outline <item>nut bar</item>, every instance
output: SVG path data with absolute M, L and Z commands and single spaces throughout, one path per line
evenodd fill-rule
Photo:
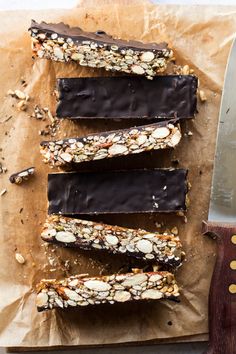
M 166 43 L 162 43 L 158 44 L 154 43 L 144 43 L 136 41 L 127 41 L 120 39 L 116 39 L 100 30 L 93 32 L 86 32 L 78 27 L 70 27 L 62 22 L 57 24 L 41 22 L 40 24 L 33 20 L 29 29 L 32 39 L 32 47 L 33 55 L 40 58 L 44 58 L 62 62 L 69 62 L 73 61 L 78 63 L 79 65 L 94 68 L 103 68 L 108 71 L 129 73 L 146 76 L 149 80 L 166 70 L 168 61 L 173 57 L 173 52 Z
M 153 261 L 175 267 L 180 265 L 183 257 L 182 246 L 179 237 L 170 232 L 166 232 L 162 234 L 158 233 L 153 233 L 140 229 L 132 229 L 84 220 L 64 217 L 56 215 L 52 215 L 47 218 L 42 231 L 41 236 L 44 241 L 66 247 L 78 248 L 88 250 L 95 249 L 102 250 L 106 250 L 111 253 L 116 254 L 116 253 L 125 254 L 148 261 Z
M 187 182 L 187 170 L 183 169 L 141 169 L 139 170 L 120 170 L 92 172 L 66 173 L 53 173 L 48 175 L 48 188 L 49 214 L 77 215 L 83 214 L 132 213 L 159 212 L 174 212 L 186 210 L 186 197 L 188 189 Z
M 151 81 L 141 77 L 127 76 L 117 77 L 94 77 L 72 78 L 61 78 L 57 80 L 58 84 L 59 100 L 56 113 L 58 118 L 67 118 L 80 119 L 84 118 L 127 119 L 133 118 L 140 119 L 167 119 L 176 118 L 180 119 L 189 118 L 193 118 L 196 112 L 197 98 L 196 94 L 197 90 L 198 81 L 196 77 L 191 75 L 169 75 L 157 77 Z
M 32 167 L 25 169 L 19 172 L 12 174 L 9 178 L 9 180 L 11 183 L 20 184 L 25 180 L 28 180 L 29 176 L 33 175 L 35 171 L 35 167 Z
M 62 166 L 71 163 L 77 163 L 114 157 L 141 153 L 146 151 L 176 147 L 181 138 L 180 128 L 178 124 L 173 125 L 171 121 L 167 122 L 162 122 L 141 126 L 134 128 L 125 129 L 94 134 L 79 138 L 72 138 L 56 141 L 45 141 L 41 142 L 40 151 L 43 157 L 44 161 L 52 166 Z
M 71 307 L 92 305 L 106 303 L 113 304 L 117 302 L 124 302 L 138 300 L 153 300 L 164 299 L 177 300 L 179 293 L 179 289 L 177 285 L 173 274 L 168 272 L 161 272 L 134 273 L 120 274 L 116 274 L 107 276 L 91 277 L 87 277 L 87 275 L 79 275 L 70 277 L 60 281 L 54 279 L 50 280 L 42 280 L 37 287 L 37 293 L 36 304 L 38 311 L 42 311 L 57 308 L 66 308 Z

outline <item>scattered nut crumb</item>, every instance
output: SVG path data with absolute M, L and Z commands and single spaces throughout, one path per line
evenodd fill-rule
M 20 82 L 23 87 L 26 87 L 27 85 L 27 83 L 25 79 L 23 78 L 25 77 L 21 77 Z
M 205 92 L 203 90 L 199 90 L 199 95 L 201 102 L 205 102 L 207 99 Z
M 48 108 L 47 114 L 48 112 L 48 116 L 52 124 L 53 122 L 54 124 L 55 119 L 52 114 L 50 110 Z
M 3 166 L 1 162 L 0 163 L 0 174 L 5 173 L 7 172 L 7 168 Z
M 34 111 L 31 116 L 32 117 L 36 118 L 37 119 L 44 120 L 46 119 L 45 114 L 45 112 L 43 108 L 41 108 L 37 105 L 34 106 Z
M 193 136 L 193 135 L 192 131 L 188 131 L 187 134 L 189 136 Z
M 11 183 L 20 184 L 24 181 L 27 181 L 30 176 L 34 174 L 35 170 L 35 167 L 30 167 L 28 168 L 23 170 L 15 173 L 10 176 L 9 179 Z
M 15 90 L 14 94 L 15 94 L 16 97 L 22 100 L 26 99 L 27 97 L 27 95 L 23 92 L 19 90 Z
M 7 92 L 7 95 L 11 95 L 11 96 L 19 99 L 28 101 L 30 97 L 28 96 L 30 95 L 28 95 L 22 91 L 18 90 L 12 91 L 14 90 L 9 89 Z
M 8 95 L 14 96 L 15 94 L 13 90 L 9 89 L 7 92 L 7 96 Z
M 171 229 L 171 233 L 175 235 L 178 235 L 178 228 L 176 226 Z
M 15 259 L 16 259 L 18 263 L 23 264 L 25 263 L 25 260 L 23 256 L 19 253 L 15 253 Z
M 21 100 L 21 101 L 17 103 L 17 108 L 22 111 L 25 111 L 27 109 L 28 105 L 26 101 L 25 100 Z
M 7 189 L 3 189 L 0 193 L 0 196 L 3 196 L 7 191 Z

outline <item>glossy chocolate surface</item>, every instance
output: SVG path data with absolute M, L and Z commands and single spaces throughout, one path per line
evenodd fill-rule
M 129 170 L 97 172 L 63 173 L 48 174 L 48 188 L 49 214 L 58 213 L 66 215 L 85 214 L 127 213 L 164 212 L 175 212 L 181 210 L 186 210 L 187 178 L 187 170 L 181 169 L 144 169 L 140 170 Z
M 181 119 L 186 118 L 193 118 L 196 111 L 197 99 L 196 95 L 197 87 L 197 77 L 190 75 L 169 75 L 156 77 L 152 81 L 142 77 L 129 76 L 113 77 L 69 78 L 64 78 L 58 79 L 59 101 L 57 108 L 57 116 L 60 118 L 140 118 L 151 119 L 155 118 L 162 119 L 177 118 Z

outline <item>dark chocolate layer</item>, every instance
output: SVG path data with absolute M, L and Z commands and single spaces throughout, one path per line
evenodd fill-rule
M 163 42 L 159 44 L 155 43 L 144 43 L 137 41 L 132 41 L 134 40 L 128 41 L 114 38 L 110 35 L 106 34 L 103 30 L 98 30 L 95 32 L 88 32 L 84 31 L 79 27 L 71 27 L 61 22 L 57 24 L 43 22 L 39 23 L 35 22 L 37 21 L 32 20 L 29 30 L 36 29 L 41 33 L 47 34 L 49 38 L 52 33 L 57 33 L 60 37 L 64 38 L 66 37 L 71 38 L 75 41 L 79 43 L 86 41 L 91 40 L 98 43 L 106 43 L 112 45 L 116 45 L 120 47 L 120 49 L 125 48 L 137 49 L 145 51 L 152 50 L 161 51 L 168 48 L 167 43 Z
M 158 169 L 144 170 L 133 170 L 94 172 L 66 173 L 56 173 L 48 175 L 48 189 L 49 213 L 69 215 L 82 214 L 128 213 L 163 212 L 174 212 L 182 210 L 186 210 L 187 179 L 187 170 L 181 169 Z
M 57 116 L 60 118 L 141 118 L 157 118 L 164 119 L 176 117 L 177 118 L 193 118 L 196 111 L 197 97 L 196 98 L 197 84 L 197 77 L 190 75 L 171 75 L 155 77 L 152 81 L 142 77 L 130 77 L 126 76 L 120 77 L 104 77 L 82 78 L 64 78 L 58 79 L 59 99 L 59 103 L 57 109 Z

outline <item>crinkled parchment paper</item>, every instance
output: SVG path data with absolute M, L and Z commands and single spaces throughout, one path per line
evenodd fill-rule
M 1 259 L 0 276 L 0 346 L 30 347 L 90 345 L 101 345 L 154 340 L 171 340 L 204 338 L 207 333 L 207 302 L 209 286 L 215 257 L 215 246 L 213 241 L 201 235 L 201 221 L 207 217 L 217 121 L 226 60 L 236 28 L 236 7 L 156 6 L 144 1 L 86 1 L 75 9 L 32 12 L 21 11 L 1 13 L 0 60 L 0 102 L 0 161 L 9 170 L 0 176 L 1 190 L 6 188 L 7 192 L 0 197 L 1 223 L 0 235 L 1 239 L 0 255 Z M 95 306 L 73 310 L 36 313 L 34 286 L 43 277 L 57 278 L 76 273 L 105 274 L 130 268 L 131 264 L 126 258 L 74 250 L 45 247 L 40 239 L 40 230 L 47 214 L 47 201 L 46 196 L 48 167 L 42 163 L 39 151 L 39 144 L 43 137 L 38 134 L 48 122 L 29 117 L 35 104 L 55 110 L 55 98 L 53 94 L 56 77 L 104 75 L 104 72 L 79 67 L 75 64 L 54 63 L 47 60 L 31 60 L 30 38 L 27 32 L 31 19 L 56 22 L 63 21 L 71 25 L 77 25 L 89 31 L 100 29 L 120 38 L 159 42 L 164 39 L 174 48 L 178 64 L 189 64 L 200 78 L 200 84 L 208 98 L 206 103 L 198 105 L 199 113 L 194 121 L 184 123 L 183 130 L 193 132 L 193 136 L 185 135 L 176 151 L 165 151 L 98 162 L 88 166 L 93 169 L 102 168 L 134 168 L 171 166 L 171 159 L 179 159 L 179 166 L 188 168 L 192 187 L 190 194 L 191 204 L 186 225 L 182 217 L 156 215 L 100 216 L 96 220 L 131 227 L 142 227 L 151 231 L 157 230 L 155 223 L 164 222 L 166 227 L 178 226 L 187 257 L 182 267 L 176 274 L 181 289 L 181 303 L 163 302 L 119 304 Z M 68 121 L 61 124 L 57 137 L 71 136 L 129 126 L 131 122 L 82 121 L 75 123 Z M 8 175 L 31 165 L 36 166 L 36 174 L 32 179 L 20 186 L 9 184 Z M 16 110 L 16 99 L 6 95 L 8 89 L 23 89 L 30 95 L 29 108 L 25 113 Z M 23 266 L 15 261 L 15 251 L 25 256 L 26 262 Z M 23 76 L 28 85 L 24 89 L 20 81 Z

